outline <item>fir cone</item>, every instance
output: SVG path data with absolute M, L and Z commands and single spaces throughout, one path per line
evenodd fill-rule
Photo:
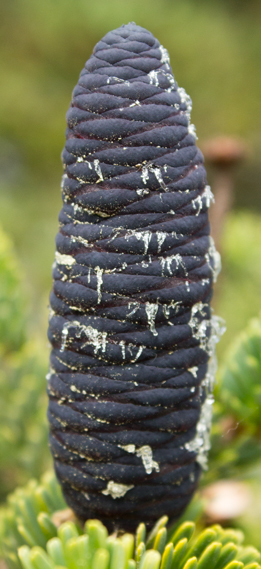
M 218 256 L 209 235 L 208 209 L 213 195 L 207 183 L 202 154 L 195 144 L 195 127 L 190 123 L 191 101 L 185 90 L 177 86 L 170 67 L 168 53 L 147 30 L 131 23 L 109 33 L 98 43 L 80 75 L 67 116 L 66 142 L 62 157 L 65 171 L 62 182 L 63 201 L 53 275 L 49 337 L 52 347 L 50 372 L 48 376 L 50 441 L 56 472 L 68 504 L 81 519 L 98 517 L 111 529 L 115 527 L 133 531 L 141 519 L 149 525 L 165 513 L 173 521 L 183 512 L 197 486 L 201 468 L 205 466 L 211 417 L 213 366 L 213 355 L 219 325 L 210 308 L 213 281 L 218 270 Z

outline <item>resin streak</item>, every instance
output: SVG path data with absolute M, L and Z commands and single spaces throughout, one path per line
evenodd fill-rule
M 218 271 L 218 255 L 209 236 L 208 208 L 213 197 L 206 180 L 202 154 L 195 144 L 195 128 L 190 123 L 191 101 L 184 89 L 178 88 L 171 71 L 167 52 L 148 31 L 132 23 L 109 33 L 98 43 L 80 75 L 67 116 L 67 141 L 63 152 L 64 174 L 62 181 L 63 202 L 53 275 L 49 337 L 52 347 L 50 372 L 48 376 L 50 440 L 57 475 L 62 485 L 66 500 L 80 518 L 100 518 L 110 529 L 115 526 L 132 531 L 141 519 L 150 525 L 164 513 L 173 520 L 181 514 L 196 488 L 201 468 L 205 466 L 211 415 L 214 346 L 219 334 L 219 321 L 211 316 L 210 302 L 213 280 Z

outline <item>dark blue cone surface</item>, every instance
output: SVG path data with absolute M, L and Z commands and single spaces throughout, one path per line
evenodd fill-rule
M 195 128 L 190 123 L 191 100 L 182 88 L 178 88 L 171 71 L 167 52 L 148 31 L 134 24 L 129 24 L 107 34 L 96 46 L 80 75 L 67 116 L 66 144 L 63 152 L 64 174 L 62 182 L 63 198 L 53 276 L 49 337 L 52 347 L 50 370 L 48 376 L 50 443 L 56 470 L 67 502 L 81 519 L 100 518 L 110 529 L 119 527 L 131 532 L 141 520 L 150 525 L 164 513 L 173 520 L 181 514 L 196 488 L 201 468 L 205 466 L 212 404 L 211 387 L 213 372 L 208 362 L 214 351 L 218 324 L 211 318 L 210 305 L 213 279 L 217 271 L 218 257 L 209 235 L 208 210 L 212 197 L 206 178 L 202 154 L 195 145 Z

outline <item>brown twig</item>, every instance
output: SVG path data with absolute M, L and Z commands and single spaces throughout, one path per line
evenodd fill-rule
M 223 137 L 219 136 L 205 142 L 201 147 L 207 163 L 214 168 L 215 174 L 214 181 L 212 189 L 215 197 L 215 203 L 210 212 L 211 233 L 218 249 L 220 248 L 220 242 L 227 213 L 231 210 L 234 198 L 234 172 L 237 165 L 245 159 L 247 152 L 245 143 L 238 139 L 230 137 Z

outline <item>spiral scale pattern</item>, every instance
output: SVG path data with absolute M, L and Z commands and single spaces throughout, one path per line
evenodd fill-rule
M 219 333 L 219 320 L 212 316 L 210 306 L 213 280 L 218 272 L 219 259 L 209 234 L 208 209 L 213 196 L 207 183 L 202 154 L 195 144 L 195 126 L 190 124 L 191 101 L 185 90 L 177 86 L 170 67 L 168 53 L 148 31 L 132 23 L 109 33 L 98 43 L 80 75 L 67 116 L 66 146 L 63 152 L 64 174 L 62 181 L 63 204 L 53 274 L 49 336 L 52 347 L 50 370 L 48 376 L 50 443 L 56 470 L 67 502 L 81 519 L 99 517 L 109 529 L 122 528 L 132 532 L 141 519 L 149 525 L 165 513 L 173 520 L 181 514 L 196 488 L 201 468 L 205 466 L 211 415 L 214 347 Z

